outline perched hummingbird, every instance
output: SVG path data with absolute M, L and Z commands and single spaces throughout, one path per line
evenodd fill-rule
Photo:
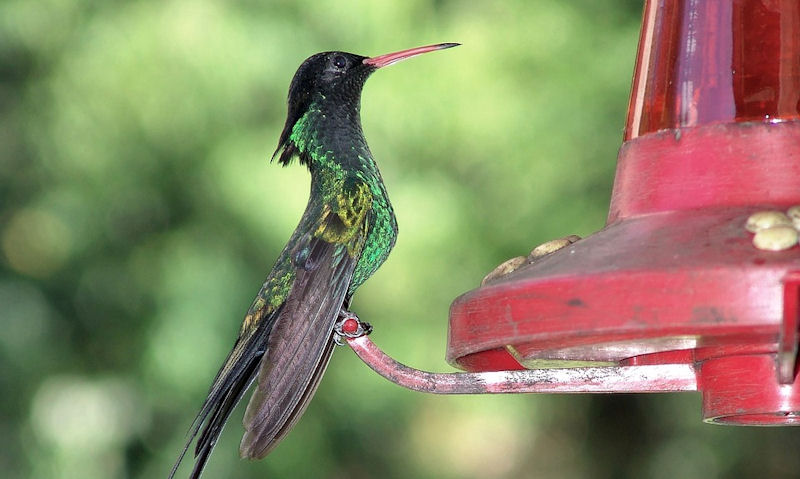
M 304 61 L 293 77 L 288 94 L 288 114 L 273 159 L 280 153 L 278 161 L 286 167 L 296 156 L 311 172 L 310 199 L 298 226 L 280 255 L 247 313 L 234 346 L 213 382 L 208 395 L 190 430 L 189 438 L 169 477 L 173 477 L 192 441 L 197 437 L 194 467 L 190 477 L 199 478 L 230 414 L 255 379 L 257 384 L 244 415 L 245 432 L 240 445 L 240 456 L 247 458 L 264 458 L 288 432 L 305 410 L 327 366 L 334 344 L 334 325 L 338 318 L 352 315 L 347 310 L 355 290 L 379 268 L 391 251 L 397 235 L 396 220 L 378 169 L 363 134 L 360 119 L 360 97 L 365 80 L 377 69 L 417 55 L 459 45 L 455 43 L 443 43 L 400 51 L 371 58 L 337 51 L 316 54 Z

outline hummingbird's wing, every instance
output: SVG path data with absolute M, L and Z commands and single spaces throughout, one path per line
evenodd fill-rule
M 297 269 L 295 284 L 277 319 L 269 338 L 267 352 L 261 363 L 257 386 L 248 405 L 243 422 L 246 430 L 240 445 L 240 455 L 247 458 L 261 458 L 267 455 L 301 416 L 318 385 L 329 360 L 333 345 L 333 327 L 344 302 L 356 264 L 360 256 L 368 228 L 368 212 L 372 204 L 372 197 L 366 184 L 357 182 L 349 185 L 332 203 L 325 206 L 319 226 L 311 235 L 306 251 L 298 255 L 306 258 L 303 267 Z
M 368 214 L 372 204 L 372 197 L 365 183 L 357 182 L 316 211 L 317 221 L 302 222 L 300 227 L 308 232 L 293 235 L 293 240 L 283 253 L 246 317 L 238 339 L 215 379 L 207 397 L 191 428 L 187 442 L 169 477 L 173 477 L 191 442 L 197 436 L 194 468 L 189 478 L 199 478 L 228 418 L 254 379 L 258 376 L 258 385 L 248 406 L 244 421 L 246 431 L 239 450 L 243 457 L 253 458 L 265 456 L 289 430 L 302 413 L 316 388 L 327 365 L 333 348 L 332 329 L 343 303 L 368 230 Z M 263 297 L 271 292 L 287 298 L 277 306 Z M 311 202 L 306 214 L 316 209 Z M 285 291 L 281 284 L 288 284 Z

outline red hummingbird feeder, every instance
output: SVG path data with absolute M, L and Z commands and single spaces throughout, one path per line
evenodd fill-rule
M 417 371 L 386 357 L 365 335 L 347 341 L 372 368 L 396 383 L 419 390 L 440 393 L 527 392 L 652 392 L 701 391 L 704 421 L 744 425 L 800 425 L 800 381 L 796 380 L 800 317 L 800 245 L 784 245 L 779 252 L 754 245 L 753 234 L 745 228 L 749 217 L 762 210 L 784 211 L 800 203 L 800 3 L 796 0 L 646 0 L 623 145 L 620 150 L 607 225 L 603 230 L 536 260 L 457 298 L 451 306 L 447 361 L 469 372 L 440 374 Z

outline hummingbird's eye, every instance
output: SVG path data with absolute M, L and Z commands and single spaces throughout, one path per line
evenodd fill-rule
M 345 67 L 347 63 L 345 58 L 343 56 L 339 55 L 333 58 L 333 65 L 338 68 L 341 69 Z

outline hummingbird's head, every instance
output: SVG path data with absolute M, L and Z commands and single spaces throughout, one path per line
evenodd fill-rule
M 367 57 L 344 52 L 335 51 L 315 54 L 307 59 L 300 65 L 291 82 L 288 97 L 288 112 L 286 122 L 280 138 L 278 149 L 286 146 L 295 123 L 306 114 L 314 102 L 337 102 L 343 106 L 348 105 L 357 106 L 360 98 L 361 91 L 366 80 L 376 68 L 363 62 Z
M 308 107 L 312 99 L 326 99 L 330 96 L 332 101 L 347 102 L 357 101 L 364 83 L 368 76 L 377 68 L 365 63 L 366 57 L 344 52 L 335 51 L 315 54 L 304 61 L 298 69 L 294 76 L 289 89 L 288 101 L 290 114 L 292 109 L 298 110 L 302 115 Z
M 292 141 L 291 136 L 296 123 L 314 106 L 319 107 L 324 103 L 337 106 L 337 111 L 350 113 L 348 121 L 359 121 L 358 114 L 361 92 L 368 77 L 377 69 L 423 53 L 457 46 L 457 43 L 444 43 L 410 49 L 374 57 L 368 57 L 337 51 L 318 53 L 305 60 L 298 69 L 293 78 L 289 90 L 287 119 L 273 158 L 279 151 L 283 150 L 279 161 L 284 164 L 288 164 L 297 147 Z

